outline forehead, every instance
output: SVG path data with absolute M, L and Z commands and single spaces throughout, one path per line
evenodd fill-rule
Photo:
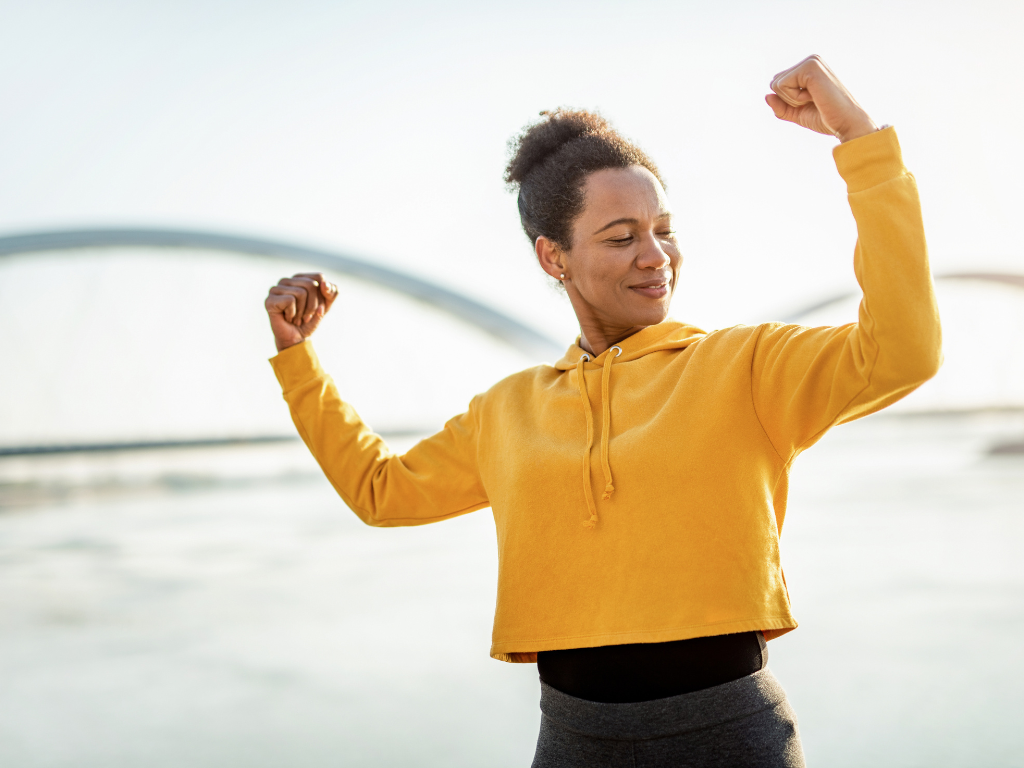
M 582 215 L 588 218 L 593 216 L 604 218 L 612 214 L 611 219 L 628 216 L 634 218 L 657 217 L 671 210 L 664 188 L 652 172 L 641 166 L 634 165 L 626 168 L 612 168 L 595 171 L 588 176 L 584 186 L 585 206 Z

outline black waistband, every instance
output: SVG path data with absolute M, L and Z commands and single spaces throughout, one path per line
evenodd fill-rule
M 623 703 L 646 701 L 674 696 L 720 685 L 753 674 L 767 664 L 767 649 L 762 633 L 758 631 L 669 642 L 618 645 L 539 652 L 537 661 L 540 678 L 547 684 L 569 695 L 596 702 Z

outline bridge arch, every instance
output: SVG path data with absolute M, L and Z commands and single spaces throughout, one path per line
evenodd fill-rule
M 937 275 L 934 280 L 944 282 L 967 281 L 1009 286 L 1024 291 L 1024 274 L 988 272 L 956 272 Z M 801 319 L 813 313 L 830 307 L 860 295 L 852 292 L 845 292 L 815 301 L 788 313 L 783 318 L 785 322 L 794 323 L 799 323 Z
M 118 228 L 105 229 L 55 230 L 0 237 L 0 257 L 26 253 L 84 249 L 141 247 L 202 249 L 284 259 L 337 272 L 397 292 L 450 314 L 526 354 L 548 358 L 561 355 L 565 346 L 536 330 L 494 309 L 460 293 L 414 276 L 336 252 L 273 240 L 237 235 L 185 229 Z

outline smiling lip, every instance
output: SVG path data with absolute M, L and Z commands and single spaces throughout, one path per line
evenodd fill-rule
M 668 292 L 668 280 L 664 278 L 646 281 L 629 287 L 630 289 L 647 297 L 656 299 L 664 297 Z

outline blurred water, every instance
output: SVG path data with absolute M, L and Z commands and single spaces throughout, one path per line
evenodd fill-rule
M 298 444 L 250 448 L 0 461 L 0 765 L 13 768 L 106 766 L 528 766 L 539 720 L 535 666 L 503 664 L 487 658 L 497 566 L 492 522 L 486 510 L 431 527 L 385 530 L 365 528 L 345 509 Z M 1024 440 L 1024 412 L 997 412 L 968 415 L 875 417 L 837 429 L 797 462 L 783 541 L 787 577 L 801 628 L 770 644 L 771 665 L 796 707 L 811 766 L 1024 766 L 1022 673 L 1016 660 L 1024 623 L 1024 454 L 990 449 Z

